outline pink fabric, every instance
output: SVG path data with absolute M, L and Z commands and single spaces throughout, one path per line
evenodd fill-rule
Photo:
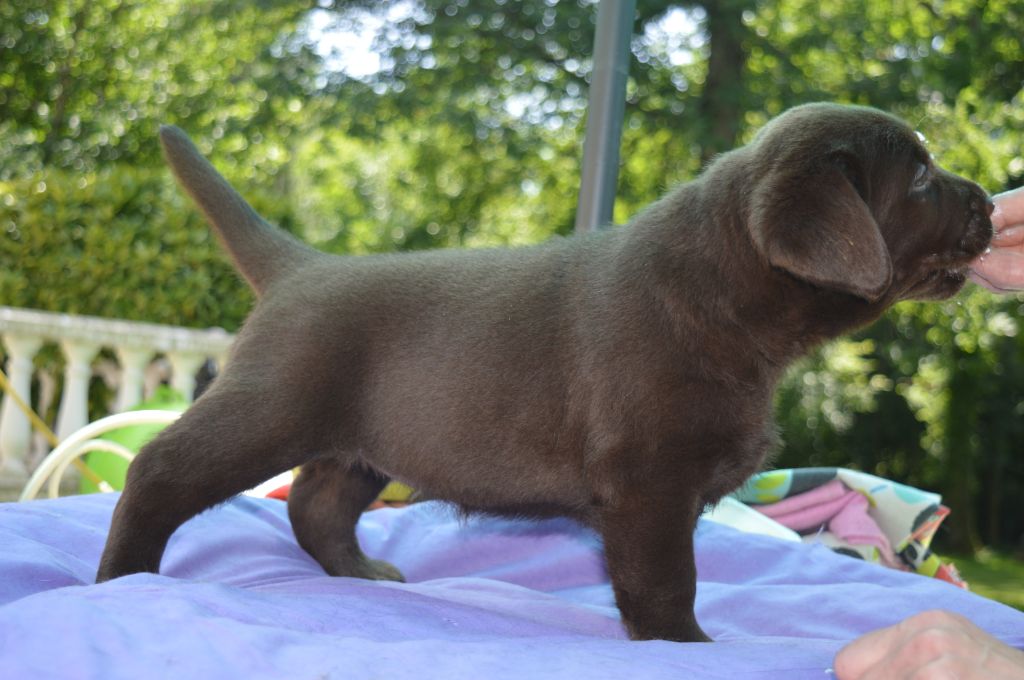
M 864 495 L 848 488 L 840 480 L 833 480 L 819 487 L 772 504 L 756 506 L 760 512 L 786 526 L 801 533 L 825 527 L 842 541 L 851 545 L 866 545 L 878 549 L 882 562 L 888 566 L 900 567 L 888 539 L 868 512 L 869 502 Z

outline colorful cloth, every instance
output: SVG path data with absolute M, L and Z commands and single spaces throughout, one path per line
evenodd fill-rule
M 944 564 L 930 550 L 931 539 L 950 510 L 941 504 L 941 496 L 858 471 L 840 468 L 802 468 L 764 472 L 754 476 L 733 496 L 801 534 L 806 542 L 822 543 L 838 551 L 892 567 L 911 570 L 967 587 L 951 565 Z

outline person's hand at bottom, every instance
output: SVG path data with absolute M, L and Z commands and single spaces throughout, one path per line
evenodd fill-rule
M 928 680 L 934 679 L 983 680 L 1024 680 L 1024 651 L 1014 649 L 993 637 L 962 616 L 946 611 L 932 610 L 911 617 L 893 626 L 869 633 L 847 645 L 835 656 L 834 669 L 839 680 Z

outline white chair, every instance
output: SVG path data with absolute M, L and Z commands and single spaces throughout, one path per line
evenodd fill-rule
M 48 481 L 48 498 L 58 498 L 61 479 L 72 461 L 92 451 L 107 451 L 130 461 L 135 457 L 136 453 L 117 443 L 100 438 L 102 434 L 128 426 L 140 425 L 169 424 L 181 417 L 181 412 L 162 410 L 139 410 L 120 413 L 102 418 L 74 432 L 66 438 L 40 462 L 23 489 L 19 501 L 33 500 Z M 100 481 L 99 486 L 101 491 L 108 492 L 115 490 L 107 483 Z
M 182 412 L 165 410 L 141 410 L 120 413 L 100 419 L 74 432 L 50 452 L 40 463 L 26 484 L 18 501 L 27 501 L 36 498 L 43 486 L 47 483 L 47 497 L 58 498 L 62 478 L 72 461 L 92 451 L 105 451 L 116 455 L 130 462 L 138 454 L 120 444 L 100 438 L 105 433 L 125 427 L 139 425 L 169 425 L 181 416 Z M 293 471 L 287 471 L 245 492 L 247 496 L 263 497 L 272 491 L 291 482 L 294 476 Z M 101 480 L 98 485 L 102 493 L 115 491 L 107 482 Z

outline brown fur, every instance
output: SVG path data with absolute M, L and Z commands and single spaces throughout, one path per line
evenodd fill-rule
M 692 533 L 698 514 L 756 471 L 773 445 L 772 392 L 786 365 L 817 344 L 872 321 L 897 299 L 949 297 L 962 287 L 967 263 L 986 248 L 991 235 L 987 197 L 978 186 L 934 167 L 911 128 L 889 115 L 867 108 L 810 105 L 792 110 L 771 122 L 750 145 L 719 157 L 701 176 L 654 204 L 625 227 L 527 248 L 334 258 L 308 248 L 263 222 L 200 156 L 182 132 L 166 127 L 161 136 L 171 167 L 206 214 L 261 299 L 239 336 L 225 371 L 185 415 L 145 448 L 131 467 L 100 566 L 98 581 L 138 571 L 157 571 L 167 539 L 185 519 L 297 464 L 303 466 L 288 507 L 298 541 L 333 575 L 400 579 L 394 567 L 365 558 L 356 541 L 353 524 L 387 479 L 397 479 L 472 511 L 572 516 L 603 535 L 610 577 L 625 626 L 634 639 L 707 640 L 693 614 L 695 575 Z M 916 168 L 928 165 L 927 183 L 914 184 Z

